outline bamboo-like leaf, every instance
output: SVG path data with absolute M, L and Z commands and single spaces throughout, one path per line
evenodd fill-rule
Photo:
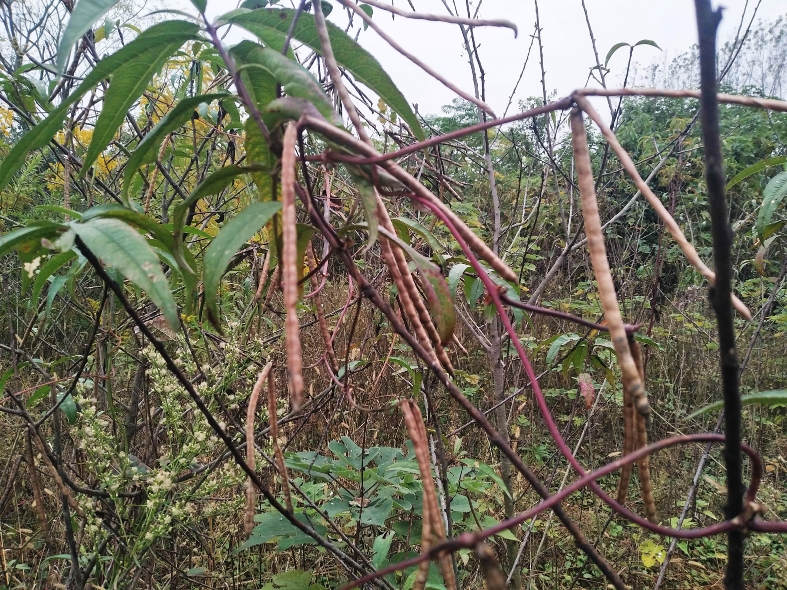
M 351 73 L 360 82 L 368 87 L 387 103 L 410 127 L 418 140 L 425 138 L 420 123 L 405 98 L 376 59 L 339 28 L 328 21 L 327 26 L 331 43 L 337 62 Z M 267 46 L 279 52 L 284 44 L 287 33 L 296 11 L 289 9 L 252 10 L 238 10 L 225 16 L 226 21 L 240 26 L 255 34 Z M 293 37 L 314 51 L 322 52 L 313 15 L 301 14 L 294 28 Z
M 159 53 L 162 45 L 178 43 L 178 46 L 189 40 L 197 39 L 198 28 L 196 24 L 179 21 L 169 21 L 154 25 L 140 34 L 137 38 L 115 53 L 99 61 L 82 82 L 66 99 L 42 121 L 17 141 L 0 164 L 0 190 L 6 186 L 14 174 L 24 163 L 26 155 L 30 152 L 45 146 L 62 126 L 68 108 L 81 98 L 99 82 L 110 76 L 125 64 L 134 61 L 144 62 Z
M 771 223 L 774 213 L 787 195 L 787 170 L 777 175 L 769 181 L 764 191 L 763 202 L 759 211 L 755 226 L 758 235 L 763 236 L 767 227 Z
M 134 174 L 143 165 L 154 161 L 160 144 L 168 134 L 177 129 L 190 120 L 195 109 L 201 104 L 228 97 L 228 93 L 222 92 L 213 94 L 189 97 L 182 100 L 162 118 L 159 122 L 140 142 L 129 158 L 124 171 L 123 186 L 121 195 L 125 205 L 129 207 L 129 199 L 128 194 Z
M 101 152 L 109 145 L 131 106 L 142 94 L 153 76 L 183 43 L 179 37 L 161 42 L 156 51 L 151 52 L 145 59 L 139 59 L 128 62 L 115 71 L 103 99 L 103 105 L 95 126 L 94 132 L 80 172 L 82 178 Z
M 57 72 L 62 73 L 72 47 L 92 26 L 96 22 L 121 0 L 79 0 L 74 8 L 60 42 L 57 59 Z
M 772 406 L 787 406 L 787 389 L 783 390 L 773 390 L 754 393 L 749 395 L 741 396 L 741 404 L 744 406 L 754 404 Z M 724 406 L 724 401 L 718 401 L 703 407 L 689 415 L 686 420 L 692 419 L 700 415 L 708 412 L 722 409 Z
M 456 323 L 456 315 L 453 297 L 442 274 L 436 265 L 431 264 L 423 268 L 419 267 L 420 274 L 426 279 L 422 283 L 429 310 L 439 334 L 442 346 L 446 346 L 452 339 Z
M 612 47 L 608 52 L 605 59 L 605 68 L 607 67 L 610 60 L 616 51 L 622 47 L 626 46 L 630 46 L 630 44 L 625 42 L 619 42 L 612 46 Z
M 735 186 L 744 180 L 769 166 L 779 165 L 787 162 L 787 156 L 778 156 L 766 159 L 746 168 L 733 177 L 726 185 L 725 190 L 728 190 Z
M 448 280 L 448 284 L 449 290 L 453 296 L 455 295 L 459 282 L 467 269 L 470 268 L 470 265 L 465 263 L 454 264 L 449 273 Z
M 94 218 L 82 223 L 71 223 L 70 227 L 91 251 L 95 255 L 108 265 L 114 267 L 129 280 L 143 290 L 154 304 L 158 306 L 173 329 L 178 330 L 178 321 L 177 308 L 167 280 L 162 271 L 158 257 L 148 244 L 144 237 L 126 223 L 118 219 L 102 218 Z
M 634 44 L 634 47 L 645 45 L 651 46 L 661 50 L 661 48 L 655 41 L 648 39 L 642 39 Z
M 241 211 L 223 227 L 205 251 L 204 262 L 204 274 L 205 306 L 207 310 L 209 321 L 219 330 L 220 325 L 216 294 L 222 277 L 231 258 L 237 253 L 238 248 L 262 228 L 265 224 L 280 208 L 281 204 L 277 202 L 257 202 L 251 204 Z
M 251 175 L 257 188 L 260 202 L 271 201 L 274 199 L 272 174 L 277 162 L 276 156 L 272 154 L 266 141 L 253 119 L 250 116 L 245 125 L 244 147 L 249 163 L 260 169 Z

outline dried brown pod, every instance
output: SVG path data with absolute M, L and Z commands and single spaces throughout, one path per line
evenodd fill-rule
M 293 512 L 293 507 L 289 485 L 289 478 L 283 454 L 279 443 L 275 383 L 274 376 L 271 371 L 267 376 L 268 385 L 267 389 L 268 399 L 268 408 L 270 431 L 274 452 L 274 456 L 277 468 L 282 482 L 282 486 L 285 498 L 285 504 L 290 512 Z
M 479 562 L 487 590 L 504 590 L 507 588 L 506 579 L 496 556 L 487 543 L 482 542 L 477 545 L 475 549 L 476 556 Z
M 295 150 L 298 134 L 297 125 L 290 123 L 284 134 L 281 163 L 282 221 L 282 282 L 286 314 L 285 321 L 285 341 L 291 406 L 294 412 L 300 411 L 303 395 L 302 358 L 301 353 L 300 326 L 297 313 L 299 265 L 297 258 L 297 238 L 295 196 Z
M 328 327 L 323 304 L 319 292 L 319 282 L 318 278 L 316 257 L 312 243 L 310 242 L 307 249 L 307 257 L 309 268 L 311 275 L 310 279 L 312 290 L 311 296 L 314 302 L 320 333 L 326 348 L 326 355 L 330 366 L 334 373 L 338 373 L 339 369 L 339 364 L 334 349 L 330 331 Z
M 715 282 L 715 273 L 702 261 L 693 245 L 688 241 L 675 220 L 639 174 L 633 161 L 626 151 L 620 144 L 612 131 L 601 118 L 586 98 L 579 95 L 574 95 L 575 103 L 594 121 L 613 150 L 624 168 L 648 202 L 662 220 L 675 241 L 679 246 L 688 260 L 708 281 L 712 286 Z M 752 318 L 751 313 L 741 300 L 732 294 L 732 302 L 735 309 L 747 320 Z
M 246 443 L 246 462 L 253 471 L 256 467 L 254 436 L 255 416 L 260 394 L 270 372 L 272 368 L 272 362 L 269 362 L 258 375 L 257 381 L 253 387 L 247 408 L 245 429 Z M 248 478 L 246 489 L 246 505 L 244 517 L 244 531 L 247 537 L 251 535 L 252 530 L 254 526 L 253 519 L 255 512 L 257 491 L 255 484 Z
M 622 374 L 623 386 L 630 392 L 635 409 L 646 418 L 649 414 L 650 410 L 643 385 L 629 347 L 625 326 L 621 314 L 605 248 L 586 134 L 581 109 L 574 108 L 571 117 L 572 141 L 588 247 L 594 274 L 597 281 L 599 296 Z
M 423 512 L 422 553 L 428 551 L 430 546 L 445 540 L 445 530 L 439 508 L 429 457 L 427 434 L 420 409 L 415 401 L 411 399 L 405 399 L 400 403 L 403 412 L 408 433 L 412 441 L 418 464 L 424 491 Z M 455 590 L 457 586 L 450 555 L 442 553 L 437 557 L 439 566 L 448 590 Z M 421 580 L 426 581 L 426 573 L 428 569 L 428 561 L 426 566 L 419 566 L 419 573 L 415 582 Z
M 658 522 L 654 497 L 653 497 L 651 476 L 649 463 L 650 457 L 647 455 L 637 461 L 639 475 L 642 495 L 646 516 L 651 522 Z M 635 433 L 634 450 L 646 447 L 648 443 L 645 417 L 637 413 L 635 416 L 635 422 L 634 427 Z M 634 333 L 629 333 L 628 337 L 629 341 L 629 345 L 642 382 L 645 383 L 645 374 L 644 363 L 640 344 L 636 341 Z

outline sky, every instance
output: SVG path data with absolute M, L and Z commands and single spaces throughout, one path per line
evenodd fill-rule
M 655 41 L 663 51 L 646 45 L 637 48 L 634 59 L 642 65 L 673 58 L 696 43 L 696 24 L 693 0 L 585 0 L 602 63 L 610 48 L 618 42 L 634 43 L 644 39 Z M 531 0 L 482 0 L 479 18 L 504 18 L 516 24 L 520 32 L 516 38 L 510 29 L 483 27 L 476 29 L 476 39 L 486 75 L 486 101 L 499 117 L 505 111 L 530 47 L 535 21 L 535 2 Z M 590 69 L 595 63 L 581 0 L 540 0 L 539 5 L 547 91 L 563 97 L 575 88 L 585 86 Z M 375 22 L 400 44 L 468 93 L 473 93 L 472 78 L 458 25 L 413 20 L 388 14 L 376 9 L 373 16 Z M 360 34 L 358 41 L 378 59 L 410 103 L 417 103 L 421 114 L 435 114 L 456 95 L 391 48 L 369 28 Z M 714 0 L 714 4 L 726 7 L 719 35 L 721 40 L 732 38 L 745 11 L 747 23 L 758 0 Z M 532 96 L 541 96 L 541 75 L 538 57 L 538 44 L 534 43 L 529 60 L 514 98 L 513 109 L 517 107 L 517 101 Z M 622 48 L 609 61 L 608 85 L 621 85 L 628 53 Z M 787 12 L 786 0 L 761 0 L 756 16 L 767 22 Z M 442 0 L 411 0 L 418 12 L 447 14 Z M 208 14 L 217 15 L 235 5 L 222 0 L 209 0 Z M 336 9 L 328 18 L 338 24 L 346 22 L 341 10 Z M 409 11 L 408 0 L 393 0 L 396 6 Z M 280 6 L 290 6 L 290 0 L 281 0 Z M 478 0 L 472 0 L 470 10 L 475 10 Z M 452 9 L 454 0 L 447 0 Z

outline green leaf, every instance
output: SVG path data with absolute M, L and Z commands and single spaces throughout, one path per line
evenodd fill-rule
M 338 27 L 328 21 L 327 26 L 331 43 L 337 62 L 346 69 L 360 82 L 368 87 L 387 103 L 410 127 L 417 139 L 424 140 L 424 133 L 418 120 L 405 98 L 375 58 Z M 296 11 L 289 9 L 268 9 L 252 11 L 235 11 L 227 17 L 228 22 L 239 25 L 258 36 L 264 44 L 275 50 L 281 49 Z M 293 32 L 293 37 L 316 52 L 321 53 L 321 47 L 313 15 L 301 13 Z
M 783 390 L 773 390 L 765 391 L 743 396 L 741 396 L 741 404 L 744 406 L 754 404 L 772 406 L 787 406 L 787 389 Z M 724 401 L 718 401 L 703 407 L 689 415 L 686 420 L 691 419 L 708 412 L 722 409 L 724 406 Z
M 411 230 L 419 234 L 422 238 L 426 240 L 433 253 L 442 264 L 442 259 L 443 261 L 441 254 L 447 250 L 437 239 L 432 232 L 427 229 L 422 223 L 407 217 L 398 217 L 393 220 L 404 224 Z
M 393 507 L 393 500 L 390 498 L 379 498 L 363 508 L 360 518 L 360 522 L 364 524 L 383 527 Z
M 128 160 L 124 170 L 123 184 L 121 196 L 125 205 L 129 207 L 129 189 L 135 173 L 143 165 L 155 161 L 158 149 L 162 141 L 168 134 L 177 129 L 190 120 L 195 109 L 201 104 L 228 97 L 228 93 L 222 92 L 213 94 L 189 97 L 182 100 L 162 118 L 159 122 L 139 143 Z
M 271 174 L 276 167 L 277 159 L 270 149 L 254 120 L 250 116 L 245 125 L 244 148 L 248 162 L 258 168 L 258 171 L 252 173 L 252 178 L 258 190 L 259 200 L 265 202 L 274 200 L 274 186 Z
M 197 9 L 201 14 L 204 14 L 205 10 L 206 10 L 207 0 L 191 0 L 191 2 Z
M 378 239 L 378 223 L 377 208 L 378 204 L 377 199 L 377 194 L 373 183 L 365 177 L 354 173 L 353 167 L 348 167 L 347 169 L 358 191 L 361 202 L 363 206 L 368 232 L 367 248 L 372 246 Z
M 325 93 L 322 87 L 310 72 L 301 65 L 278 52 L 255 43 L 246 41 L 242 43 L 253 45 L 246 50 L 244 55 L 245 61 L 243 67 L 252 68 L 261 68 L 271 75 L 277 83 L 281 84 L 287 95 L 304 99 L 314 105 L 323 117 L 337 125 L 341 125 L 341 120 L 334 110 L 330 100 Z M 262 108 L 268 105 L 263 103 Z
M 787 156 L 778 156 L 766 159 L 746 168 L 733 177 L 726 185 L 725 190 L 729 190 L 747 178 L 761 171 L 767 167 L 781 164 L 787 162 Z
M 69 424 L 75 424 L 77 417 L 77 408 L 72 396 L 69 393 L 60 405 L 59 408 L 67 418 Z M 56 397 L 56 401 L 60 402 L 66 392 L 59 392 Z
M 758 235 L 763 236 L 766 228 L 771 222 L 775 212 L 787 194 L 787 170 L 777 175 L 769 181 L 764 191 L 763 202 L 758 215 L 755 226 Z
M 238 249 L 242 245 L 261 229 L 265 224 L 280 208 L 281 204 L 277 202 L 257 202 L 251 204 L 241 211 L 226 224 L 206 249 L 204 257 L 204 274 L 205 306 L 207 310 L 209 322 L 220 331 L 220 323 L 216 295 L 221 279 L 226 269 L 227 265 Z
M 607 67 L 609 62 L 611 58 L 618 49 L 625 46 L 630 46 L 630 44 L 625 42 L 621 42 L 612 46 L 612 48 L 608 52 L 605 59 L 605 68 Z
M 98 62 L 77 88 L 53 111 L 46 118 L 18 140 L 0 164 L 0 190 L 6 186 L 15 172 L 24 164 L 26 155 L 31 151 L 44 147 L 62 126 L 68 108 L 101 81 L 110 76 L 125 64 L 134 61 L 143 62 L 158 54 L 162 45 L 179 41 L 179 45 L 189 40 L 197 39 L 198 28 L 196 24 L 179 21 L 166 21 L 152 26 L 123 48 Z
M 92 26 L 96 22 L 121 0 L 79 0 L 74 8 L 60 42 L 57 58 L 57 72 L 62 73 L 71 50 L 73 46 Z
M 172 251 L 172 235 L 170 230 L 164 226 L 156 222 L 153 218 L 123 206 L 113 203 L 109 203 L 91 208 L 83 213 L 81 221 L 85 222 L 91 219 L 102 218 L 109 218 L 121 220 L 150 234 L 158 240 L 168 251 Z
M 29 309 L 36 311 L 41 290 L 52 275 L 78 255 L 74 250 L 69 250 L 57 254 L 49 259 L 41 268 L 34 283 L 32 293 L 28 305 Z
M 372 564 L 375 569 L 379 569 L 384 562 L 390 549 L 395 532 L 391 530 L 375 538 L 372 549 Z
M 44 385 L 37 388 L 27 401 L 25 405 L 27 409 L 31 409 L 37 406 L 43 398 L 44 399 L 48 395 L 51 389 L 51 385 Z
M 185 246 L 182 238 L 184 231 L 185 220 L 190 207 L 196 203 L 202 198 L 219 193 L 225 189 L 236 177 L 242 174 L 252 172 L 255 168 L 231 165 L 220 169 L 203 180 L 186 199 L 180 202 L 173 211 L 173 254 L 180 268 L 185 272 L 193 272 L 194 270 L 185 259 Z
M 451 294 L 455 294 L 458 287 L 459 282 L 467 269 L 471 267 L 469 264 L 462 263 L 458 264 L 455 264 L 451 269 L 449 273 L 448 280 L 448 284 L 449 290 Z
M 44 312 L 44 316 L 49 316 L 51 308 L 57 295 L 72 277 L 72 276 L 69 272 L 69 275 L 63 276 L 58 275 L 53 278 L 47 293 L 47 299 Z
M 245 40 L 230 49 L 230 53 L 238 68 L 242 80 L 253 101 L 259 109 L 263 109 L 277 98 L 276 81 L 271 73 L 264 69 L 243 67 L 254 62 L 252 54 L 260 45 L 251 41 Z M 256 124 L 250 118 L 251 124 Z
M 125 277 L 144 291 L 154 304 L 158 306 L 173 329 L 178 330 L 178 321 L 177 308 L 166 278 L 161 269 L 158 257 L 142 236 L 134 229 L 119 219 L 103 218 L 95 218 L 83 223 L 72 223 L 70 227 L 93 253 L 104 262 L 120 271 Z
M 370 5 L 366 4 L 360 4 L 359 7 L 370 19 L 373 17 L 373 9 Z M 363 26 L 364 30 L 368 29 L 368 25 L 369 24 L 364 21 Z
M 293 525 L 283 516 L 276 511 L 255 515 L 254 520 L 259 523 L 253 530 L 250 537 L 237 551 L 241 551 L 251 547 L 272 542 L 280 538 L 279 551 L 294 545 L 314 545 L 316 542 Z M 310 523 L 305 514 L 295 514 L 296 518 L 301 522 L 311 527 L 320 535 L 324 535 L 327 531 L 325 526 Z
M 561 347 L 569 343 L 577 342 L 581 337 L 575 333 L 570 333 L 561 335 L 554 339 L 548 351 L 546 359 L 546 364 L 551 364 L 555 359 Z M 599 342 L 595 343 L 599 345 Z
M 79 176 L 83 177 L 101 152 L 107 147 L 125 118 L 128 111 L 136 100 L 140 97 L 155 73 L 159 71 L 167 60 L 181 47 L 184 42 L 182 38 L 176 37 L 160 42 L 157 51 L 152 52 L 144 59 L 133 60 L 123 65 L 113 73 L 108 89 L 104 95 L 102 108 L 95 125 L 94 132 Z
M 645 45 L 651 46 L 661 50 L 661 48 L 655 41 L 648 39 L 642 39 L 634 44 L 633 48 L 634 47 Z
M 19 228 L 0 236 L 0 256 L 23 244 L 43 238 L 51 239 L 55 236 L 62 230 L 63 226 L 50 221 L 43 220 L 34 222 L 23 228 Z

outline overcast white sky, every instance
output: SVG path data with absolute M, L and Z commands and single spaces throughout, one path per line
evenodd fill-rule
M 649 46 L 638 47 L 634 59 L 642 64 L 676 56 L 696 42 L 696 25 L 693 0 L 585 0 L 602 62 L 609 49 L 618 42 L 634 43 L 642 39 L 652 39 L 663 49 L 664 54 Z M 520 30 L 517 39 L 509 29 L 478 28 L 475 33 L 486 74 L 487 102 L 499 116 L 503 113 L 525 60 L 534 30 L 536 4 L 531 0 L 483 0 L 479 14 L 482 18 L 505 18 L 515 23 Z M 584 86 L 591 67 L 595 65 L 586 23 L 580 0 L 540 0 L 539 9 L 543 38 L 547 89 L 562 97 L 575 88 Z M 472 94 L 472 80 L 460 31 L 456 25 L 396 18 L 375 9 L 374 21 L 403 46 L 468 92 Z M 410 102 L 417 102 L 421 114 L 435 114 L 454 97 L 452 93 L 392 49 L 370 29 L 361 33 L 358 42 L 376 56 Z M 717 0 L 714 4 L 726 7 L 720 33 L 722 40 L 734 35 L 745 7 L 748 20 L 758 0 Z M 537 43 L 535 44 L 514 101 L 541 93 Z M 757 13 L 760 20 L 770 21 L 787 12 L 787 0 L 762 0 Z M 610 60 L 610 83 L 620 84 L 628 53 L 621 48 Z M 418 12 L 447 13 L 441 0 L 411 0 Z M 209 14 L 218 14 L 231 8 L 224 0 L 209 0 Z M 346 21 L 337 8 L 329 18 L 339 24 Z M 409 11 L 408 0 L 392 0 L 399 7 Z M 291 4 L 285 0 L 279 4 L 285 6 Z

